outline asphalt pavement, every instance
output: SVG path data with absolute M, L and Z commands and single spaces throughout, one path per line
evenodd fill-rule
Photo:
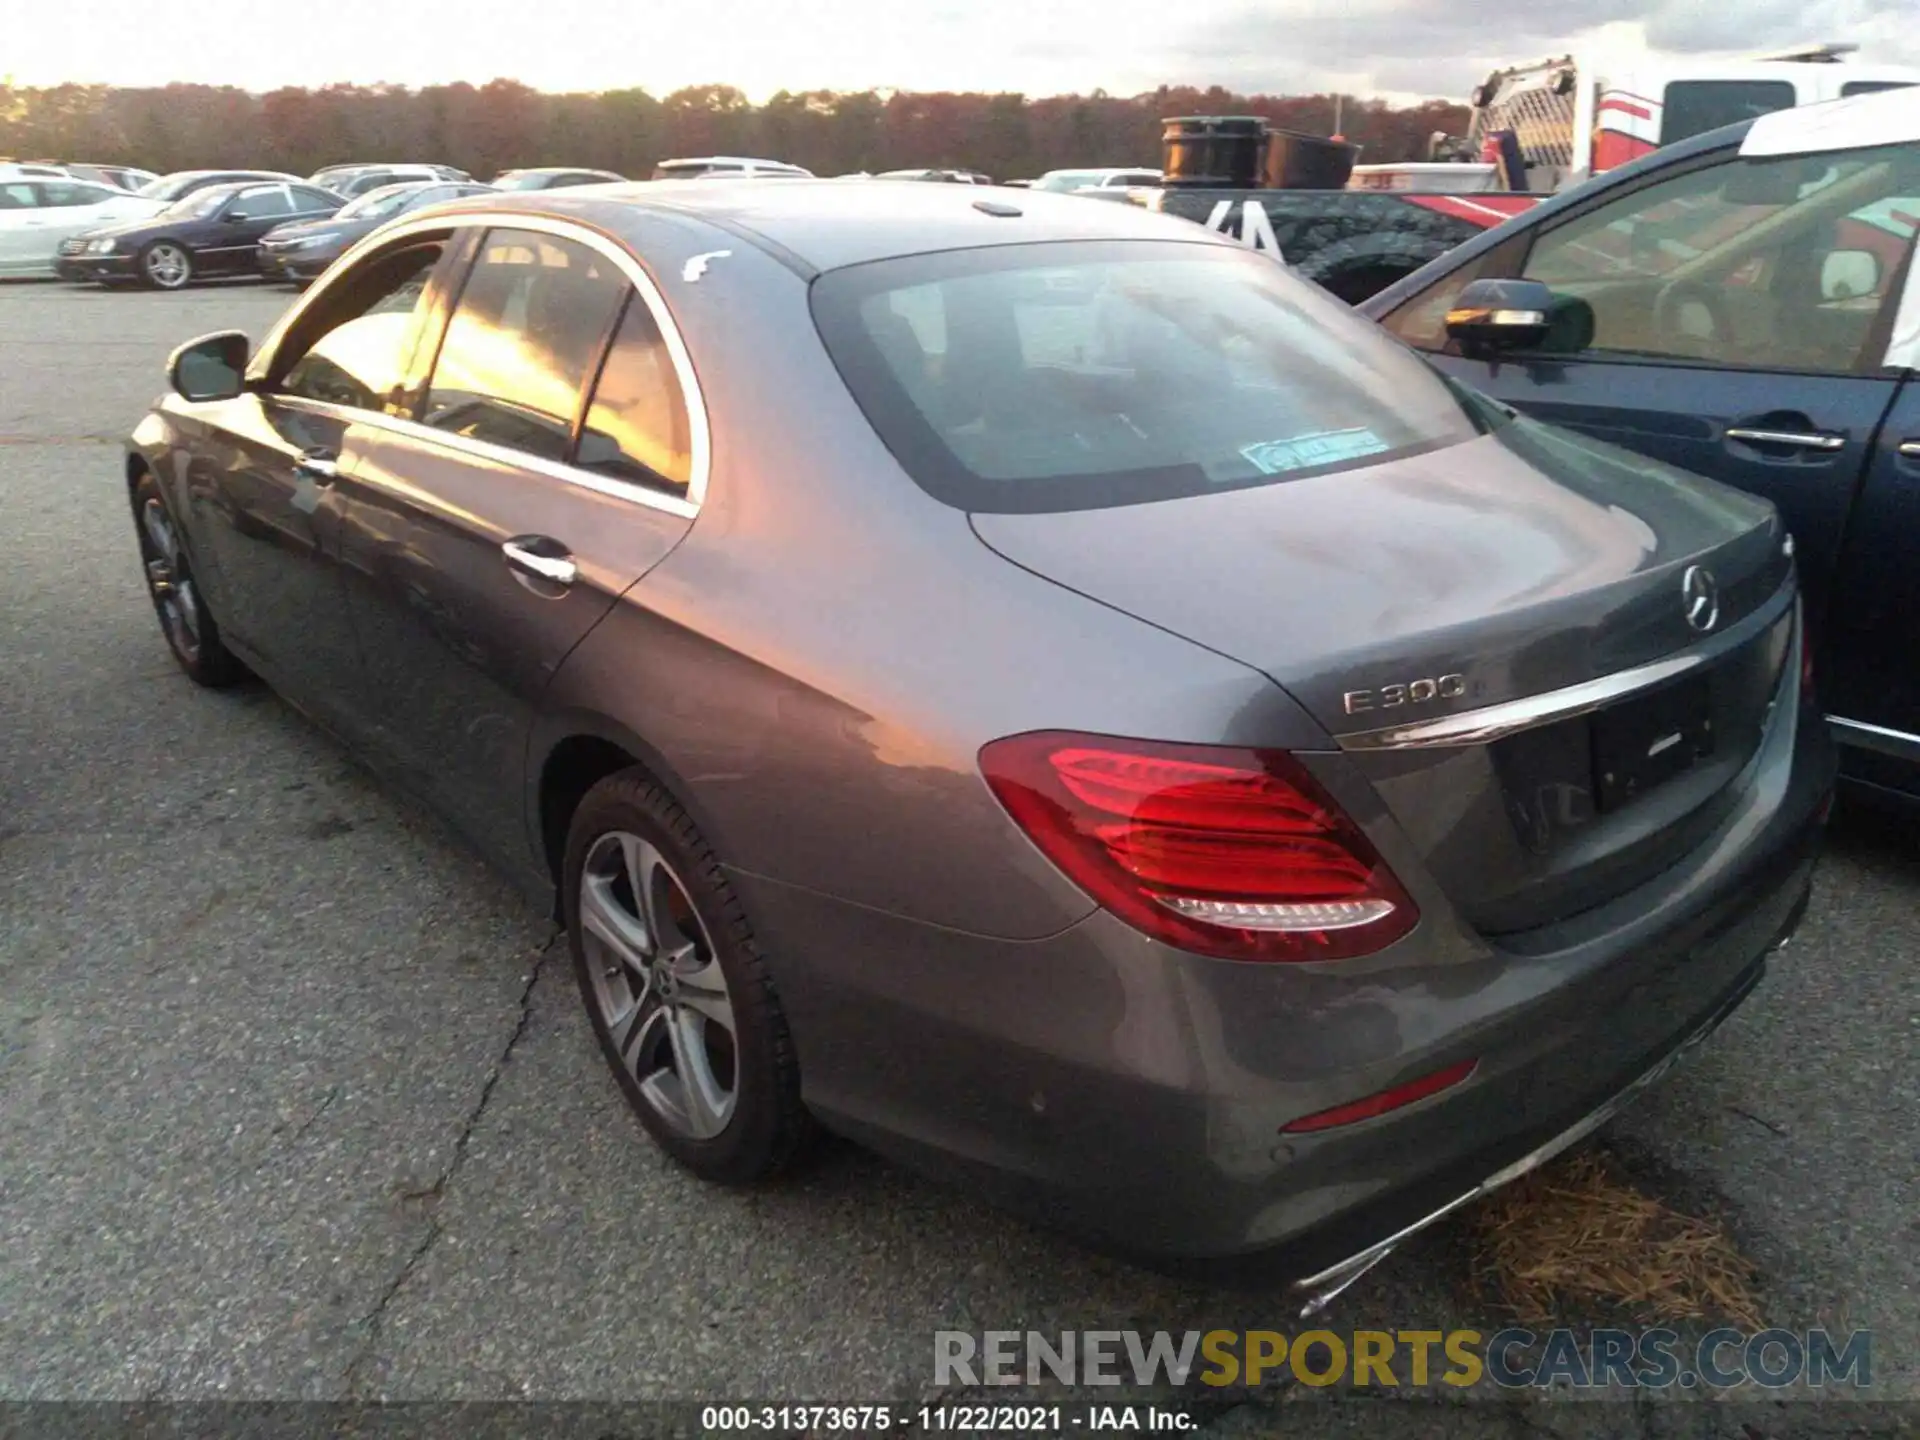
M 171 664 L 140 583 L 117 443 L 163 384 L 163 357 L 179 340 L 222 327 L 264 335 L 289 293 L 241 284 L 163 296 L 14 283 L 0 292 L 0 1143 L 0 1399 L 919 1400 L 931 1394 L 935 1330 L 1295 1329 L 1281 1295 L 1202 1289 L 1099 1257 L 842 1144 L 786 1183 L 745 1194 L 706 1187 L 664 1161 L 629 1117 L 598 1057 L 554 931 L 429 817 L 379 788 L 337 744 L 263 690 L 199 692 Z M 1605 1136 L 1657 1195 L 1723 1217 L 1761 1269 L 1771 1323 L 1873 1329 L 1873 1397 L 1920 1397 L 1920 837 L 1842 817 L 1803 930 L 1760 990 L 1706 1048 Z M 1212 1433 L 1758 1435 L 1847 1433 L 1830 1398 L 1688 1403 L 1679 1395 L 1590 1405 L 1478 1390 L 1431 1406 L 1279 1385 L 1250 1395 L 1166 1397 Z M 1334 1305 L 1334 1328 L 1499 1329 L 1460 1228 L 1425 1236 Z M 1894 1425 L 1886 1410 L 1847 1413 L 1847 1425 Z

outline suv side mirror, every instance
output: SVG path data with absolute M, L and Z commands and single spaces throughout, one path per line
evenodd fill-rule
M 1555 295 L 1543 282 L 1515 279 L 1478 279 L 1466 284 L 1446 314 L 1446 332 L 1468 354 L 1536 348 L 1548 335 L 1555 304 Z
M 248 217 L 244 211 L 236 211 L 230 210 L 223 213 L 222 218 L 227 224 L 244 222 Z
M 243 392 L 245 371 L 250 357 L 250 340 L 241 331 L 220 331 L 186 342 L 174 351 L 168 362 L 168 379 L 174 390 L 189 402 L 204 402 L 235 398 Z

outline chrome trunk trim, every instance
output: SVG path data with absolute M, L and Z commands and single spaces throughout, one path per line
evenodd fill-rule
M 1343 751 L 1428 748 L 1487 744 L 1526 729 L 1591 713 L 1642 690 L 1669 681 L 1714 661 L 1778 622 L 1795 600 L 1795 587 L 1789 582 L 1765 604 L 1705 644 L 1674 655 L 1563 688 L 1432 719 L 1336 736 L 1336 742 Z

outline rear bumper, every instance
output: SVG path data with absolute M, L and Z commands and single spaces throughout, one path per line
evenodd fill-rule
M 1214 1262 L 1224 1279 L 1290 1279 L 1324 1270 L 1453 1208 L 1544 1146 L 1580 1139 L 1615 1100 L 1730 1012 L 1758 981 L 1765 958 L 1802 914 L 1834 775 L 1826 728 L 1804 713 L 1769 737 L 1745 801 L 1687 861 L 1621 899 L 1533 936 L 1524 953 L 1462 934 L 1431 913 L 1407 940 L 1369 961 L 1293 966 L 1210 961 L 1155 945 L 1102 912 L 1047 940 L 1017 943 L 939 930 L 745 874 L 735 876 L 770 956 L 795 1035 L 808 1102 L 829 1125 L 1024 1213 L 1143 1257 Z M 1379 1118 L 1311 1134 L 1285 1133 L 1287 1122 L 1467 1060 L 1479 1062 L 1467 1082 Z

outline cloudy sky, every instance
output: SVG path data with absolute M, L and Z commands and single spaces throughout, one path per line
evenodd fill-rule
M 77 81 L 140 84 L 188 81 L 240 84 L 252 89 L 337 82 L 420 84 L 507 76 L 550 91 L 641 86 L 658 93 L 695 83 L 734 83 L 758 100 L 779 89 L 869 88 L 1135 93 L 1163 83 L 1219 84 L 1245 92 L 1291 93 L 1321 91 L 1458 98 L 1491 68 L 1574 49 L 1612 60 L 1642 53 L 1736 53 L 1815 40 L 1858 41 L 1864 60 L 1920 64 L 1916 0 L 1347 0 L 842 0 L 461 0 L 441 5 L 382 0 L 332 0 L 302 9 L 256 0 L 197 0 L 156 10 L 149 0 L 18 0 L 0 45 L 0 77 L 21 85 Z

